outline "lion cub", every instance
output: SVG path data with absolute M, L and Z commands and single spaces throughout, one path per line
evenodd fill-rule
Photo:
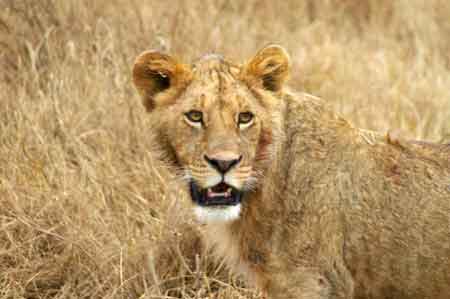
M 194 212 L 199 220 L 206 223 L 206 238 L 215 248 L 218 255 L 226 259 L 230 267 L 246 276 L 272 298 L 299 298 L 318 299 L 345 298 L 450 299 L 450 146 L 402 141 L 401 145 L 394 139 L 354 127 L 331 111 L 324 101 L 308 95 L 290 93 L 284 88 L 290 67 L 289 57 L 283 47 L 272 45 L 260 50 L 255 57 L 241 65 L 232 63 L 216 55 L 207 55 L 192 65 L 181 63 L 171 56 L 154 51 L 143 52 L 136 60 L 133 72 L 134 82 L 152 119 L 157 142 L 165 152 L 171 165 L 182 170 L 187 182 L 184 187 L 190 193 Z

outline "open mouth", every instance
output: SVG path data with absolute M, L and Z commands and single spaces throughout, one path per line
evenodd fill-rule
M 242 192 L 235 188 L 223 182 L 209 188 L 201 189 L 194 181 L 190 181 L 190 190 L 193 201 L 202 206 L 226 206 L 235 205 L 241 202 Z

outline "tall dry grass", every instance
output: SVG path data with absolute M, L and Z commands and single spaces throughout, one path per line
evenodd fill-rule
M 157 48 L 176 54 L 188 62 L 206 52 L 219 52 L 239 61 L 249 58 L 257 49 L 270 42 L 280 43 L 288 49 L 293 59 L 292 87 L 323 97 L 332 102 L 337 111 L 361 127 L 382 131 L 398 127 L 411 137 L 442 141 L 450 139 L 450 4 L 445 0 L 423 1 L 419 0 L 227 1 L 169 1 L 81 0 L 55 1 L 0 0 L 0 298 L 212 298 L 250 298 L 259 296 L 225 271 L 220 261 L 214 262 L 198 240 L 198 228 L 186 208 L 185 196 L 160 162 L 151 140 L 152 128 L 130 81 L 130 70 L 135 56 L 144 49 Z

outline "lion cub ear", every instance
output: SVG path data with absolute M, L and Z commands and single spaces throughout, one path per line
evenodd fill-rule
M 178 91 L 185 87 L 189 83 L 191 76 L 191 72 L 187 66 L 177 62 L 175 59 L 168 55 L 155 51 L 145 51 L 136 58 L 133 69 L 133 81 L 142 98 L 144 105 L 149 112 L 157 106 L 170 104 L 174 101 Z
M 242 73 L 243 80 L 247 82 L 250 86 L 254 86 L 275 92 L 280 91 L 282 88 L 289 75 L 290 67 L 290 58 L 286 51 L 283 47 L 276 45 L 269 45 L 259 51 L 244 67 Z

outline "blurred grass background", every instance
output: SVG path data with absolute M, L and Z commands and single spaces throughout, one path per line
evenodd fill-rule
M 0 0 L 0 298 L 257 298 L 259 294 L 228 273 L 220 261 L 214 262 L 197 237 L 199 228 L 191 218 L 184 195 L 162 165 L 151 141 L 152 129 L 131 82 L 131 68 L 135 57 L 145 49 L 160 49 L 178 56 L 188 62 L 208 52 L 219 52 L 236 61 L 244 61 L 267 43 L 279 43 L 289 51 L 294 61 L 290 87 L 326 98 L 344 116 L 357 126 L 378 131 L 401 128 L 408 137 L 442 142 L 450 139 L 450 2 L 445 0 L 398 0 L 210 1 L 40 0 Z

